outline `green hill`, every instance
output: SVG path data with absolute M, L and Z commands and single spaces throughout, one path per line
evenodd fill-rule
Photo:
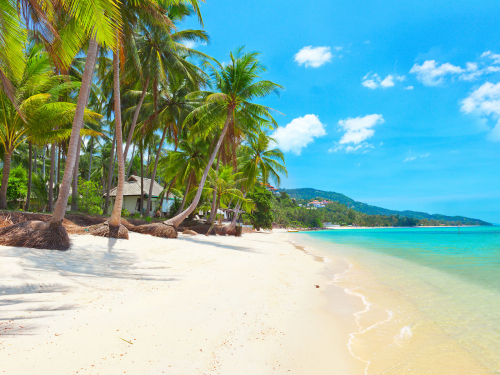
M 493 224 L 477 219 L 469 218 L 461 216 L 450 216 L 438 214 L 431 214 L 420 212 L 407 210 L 403 211 L 392 210 L 366 204 L 366 203 L 355 201 L 341 193 L 323 191 L 311 188 L 302 188 L 300 189 L 280 189 L 280 191 L 284 191 L 292 198 L 310 200 L 317 198 L 321 198 L 332 201 L 336 201 L 342 204 L 350 206 L 353 210 L 370 215 L 397 215 L 421 219 L 435 220 L 458 221 L 466 225 L 491 225 Z

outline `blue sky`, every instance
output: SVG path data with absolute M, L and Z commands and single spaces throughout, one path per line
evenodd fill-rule
M 275 117 L 280 126 L 274 135 L 285 154 L 289 177 L 283 180 L 282 187 L 291 188 L 309 187 L 342 193 L 356 200 L 392 209 L 406 209 L 453 215 L 463 215 L 500 223 L 500 124 L 495 128 L 500 116 L 500 48 L 499 27 L 500 1 L 405 1 L 363 1 L 335 2 L 326 0 L 309 2 L 273 0 L 236 1 L 208 0 L 201 7 L 206 29 L 212 38 L 209 45 L 195 47 L 223 62 L 228 59 L 228 52 L 244 44 L 249 51 L 261 51 L 261 59 L 268 69 L 265 78 L 283 85 L 285 89 L 280 98 L 267 98 L 262 102 L 284 113 Z M 194 19 L 186 23 L 186 27 L 198 27 Z

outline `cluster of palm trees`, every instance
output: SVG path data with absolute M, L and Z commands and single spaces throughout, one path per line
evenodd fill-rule
M 235 208 L 235 220 L 240 209 L 251 209 L 252 203 L 245 197 L 255 184 L 273 179 L 279 183 L 280 174 L 286 174 L 283 154 L 274 147 L 268 131 L 277 126 L 272 109 L 254 101 L 271 94 L 279 94 L 282 86 L 260 77 L 265 71 L 257 53 L 250 53 L 241 48 L 229 54 L 229 62 L 222 64 L 213 58 L 185 45 L 210 42 L 204 30 L 180 30 L 181 20 L 194 14 L 202 22 L 198 0 L 5 0 L 0 5 L 0 143 L 3 165 L 0 193 L 0 209 L 7 208 L 7 193 L 11 164 L 23 156 L 29 171 L 29 187 L 36 185 L 36 191 L 42 193 L 46 185 L 46 209 L 53 213 L 49 225 L 36 227 L 41 237 L 60 232 L 70 193 L 72 209 L 78 210 L 78 178 L 97 181 L 105 194 L 104 213 L 108 213 L 110 188 L 117 184 L 116 198 L 107 224 L 106 235 L 120 237 L 124 181 L 131 172 L 140 173 L 165 184 L 165 193 L 174 192 L 182 196 L 181 208 L 164 224 L 176 227 L 198 208 L 210 208 L 212 222 L 219 206 Z M 145 215 L 151 215 L 151 190 L 144 208 Z M 41 238 L 39 244 L 54 248 L 68 246 L 45 243 Z M 26 205 L 28 210 L 33 193 L 29 190 Z

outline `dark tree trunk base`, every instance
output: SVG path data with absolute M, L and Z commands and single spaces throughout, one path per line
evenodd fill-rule
M 0 228 L 0 245 L 7 246 L 23 247 L 39 249 L 56 250 L 69 250 L 71 243 L 66 230 L 61 223 L 50 223 L 39 221 L 25 221 L 13 225 Z
M 168 225 L 164 223 L 156 223 L 152 224 L 149 224 L 136 226 L 131 229 L 132 231 L 143 234 L 147 234 L 158 237 L 165 238 L 177 238 L 178 236 L 175 227 Z
M 105 223 L 99 224 L 88 228 L 91 235 L 96 236 L 112 238 L 123 239 L 129 239 L 129 232 L 127 228 L 123 225 L 115 226 L 110 226 L 106 221 Z

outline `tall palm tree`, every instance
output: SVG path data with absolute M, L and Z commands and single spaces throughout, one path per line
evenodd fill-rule
M 28 49 L 23 69 L 23 75 L 20 81 L 13 81 L 16 88 L 16 100 L 19 104 L 19 108 L 25 116 L 24 120 L 4 93 L 0 93 L 0 142 L 4 151 L 4 164 L 0 194 L 0 208 L 7 208 L 6 194 L 11 160 L 14 150 L 23 142 L 32 140 L 41 144 L 46 141 L 59 137 L 63 137 L 67 133 L 63 129 L 66 124 L 70 123 L 75 113 L 76 106 L 72 103 L 55 101 L 62 91 L 77 87 L 72 82 L 64 82 L 68 77 L 54 76 L 51 62 L 47 54 L 41 50 L 40 45 L 35 45 Z M 88 120 L 97 115 L 88 111 L 84 113 Z M 54 126 L 61 129 L 55 131 Z
M 123 157 L 127 158 L 128 152 L 143 103 L 151 83 L 151 91 L 154 101 L 154 114 L 158 113 L 157 99 L 163 84 L 170 80 L 173 75 L 182 75 L 185 80 L 196 86 L 204 84 L 206 80 L 204 72 L 193 63 L 188 61 L 187 57 L 210 59 L 207 55 L 193 49 L 187 48 L 182 42 L 187 40 L 205 43 L 209 41 L 208 35 L 203 30 L 184 30 L 174 32 L 170 29 L 165 33 L 165 25 L 152 25 L 144 20 L 139 20 L 134 37 L 134 43 L 130 46 L 128 75 L 127 79 L 142 82 L 142 90 L 134 110 Z M 186 17 L 194 13 L 193 8 L 187 6 L 187 2 L 169 6 L 167 16 L 172 23 L 172 28 Z M 199 19 L 201 23 L 201 17 L 198 12 Z
M 204 103 L 188 115 L 185 122 L 195 120 L 195 124 L 191 129 L 192 136 L 198 136 L 205 137 L 212 132 L 220 131 L 218 139 L 201 179 L 194 200 L 186 210 L 165 222 L 166 225 L 178 226 L 190 213 L 194 211 L 200 199 L 205 182 L 231 122 L 235 120 L 235 112 L 241 113 L 241 117 L 256 118 L 267 118 L 274 126 L 278 126 L 271 114 L 272 109 L 266 106 L 254 103 L 252 101 L 266 96 L 272 93 L 278 94 L 283 87 L 268 80 L 259 80 L 261 73 L 265 72 L 265 68 L 258 60 L 259 53 L 243 53 L 243 48 L 239 48 L 234 53 L 230 52 L 230 62 L 224 66 L 216 61 L 216 66 L 206 63 L 212 74 L 213 84 L 217 90 L 216 92 L 200 91 L 189 95 L 203 99 Z

